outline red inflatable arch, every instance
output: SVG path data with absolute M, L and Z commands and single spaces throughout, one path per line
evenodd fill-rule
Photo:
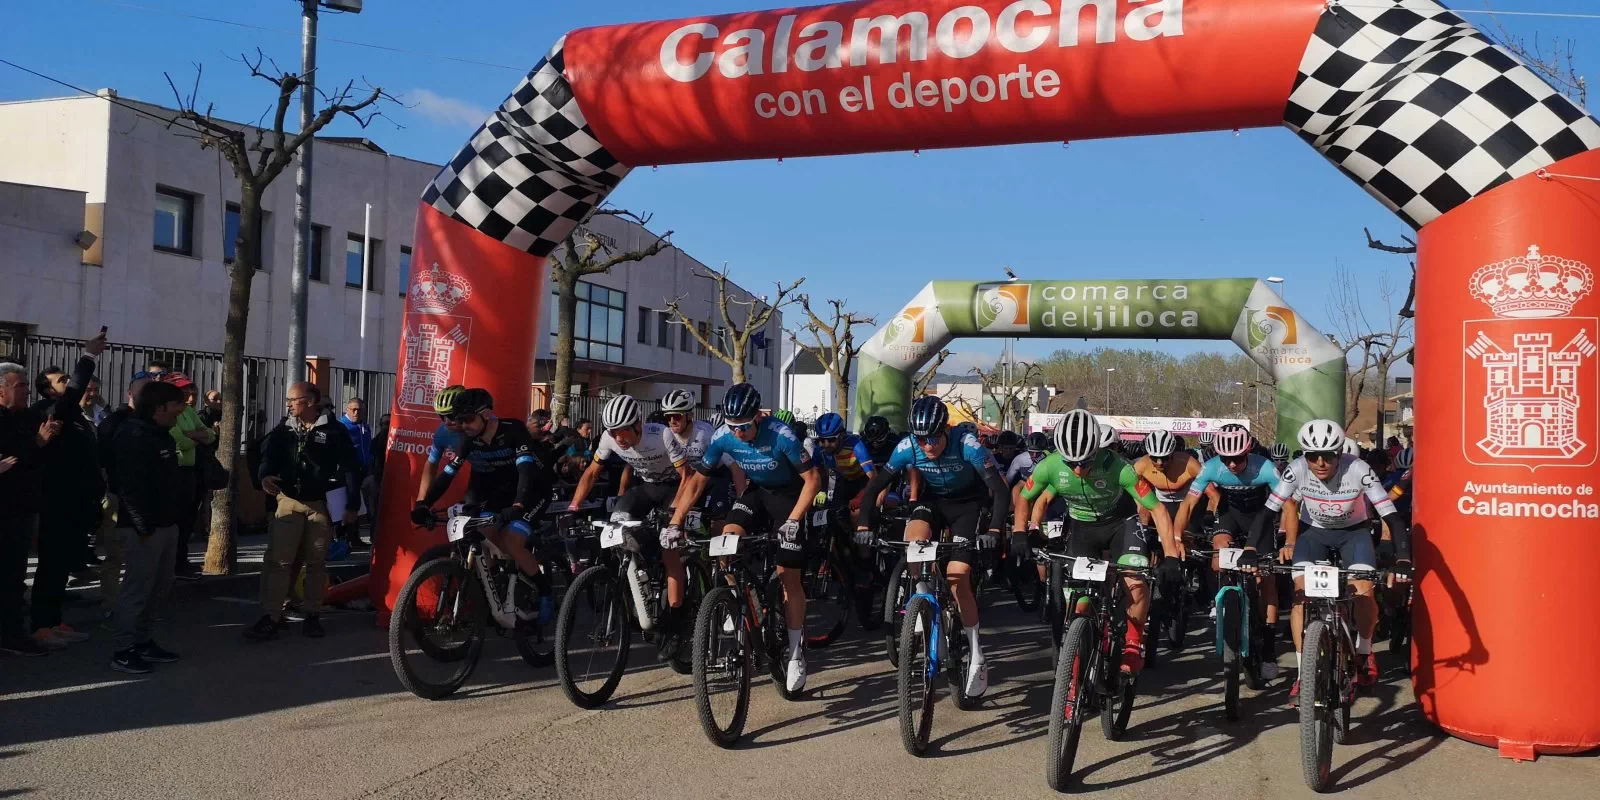
M 1594 269 L 1600 261 L 1600 126 L 1467 23 L 1430 0 L 920 0 L 871 1 L 585 29 L 560 40 L 425 191 L 415 240 L 416 283 L 409 295 L 384 510 L 384 550 L 378 554 L 369 590 L 384 609 L 429 537 L 406 521 L 417 469 L 437 423 L 429 407 L 433 391 L 453 381 L 488 387 L 499 399 L 502 416 L 525 414 L 547 255 L 635 166 L 1059 140 L 1285 125 L 1420 232 L 1417 360 L 1419 593 L 1414 684 L 1424 712 L 1448 731 L 1520 757 L 1600 746 L 1600 627 L 1590 617 L 1594 565 L 1600 564 L 1600 423 Z

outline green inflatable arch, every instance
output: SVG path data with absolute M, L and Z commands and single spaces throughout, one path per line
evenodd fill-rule
M 1314 418 L 1344 419 L 1347 368 L 1343 353 L 1282 300 L 1265 282 L 1250 278 L 1228 279 L 974 282 L 937 280 L 928 284 L 862 348 L 854 405 L 857 422 L 877 413 L 897 423 L 905 419 L 914 375 L 956 337 L 998 337 L 1232 340 L 1273 377 L 1277 387 L 1278 441 L 1292 441 L 1302 423 Z

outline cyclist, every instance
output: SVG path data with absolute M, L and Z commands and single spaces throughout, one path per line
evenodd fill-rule
M 790 693 L 803 690 L 807 675 L 803 644 L 806 601 L 802 579 L 805 562 L 805 518 L 821 485 L 821 476 L 792 430 L 774 417 L 762 417 L 760 392 L 746 382 L 728 388 L 723 403 L 726 420 L 695 467 L 697 473 L 683 492 L 665 535 L 679 536 L 688 510 L 704 493 L 711 473 L 725 458 L 741 469 L 749 482 L 725 520 L 724 534 L 742 535 L 765 524 L 773 526 L 780 542 L 775 561 L 783 589 L 789 649 L 786 682 Z
M 689 391 L 679 389 L 668 392 L 661 401 L 658 413 L 662 415 L 662 423 L 666 425 L 686 452 L 687 458 L 692 462 L 702 457 L 709 444 L 715 428 L 708 422 L 694 419 L 692 415 L 696 405 L 694 397 Z
M 1202 464 L 1209 460 L 1214 454 L 1212 447 L 1215 435 L 1208 431 L 1199 434 L 1197 438 L 1197 445 L 1192 451 Z
M 1282 442 L 1276 442 L 1271 449 L 1271 458 L 1280 473 L 1286 468 L 1289 460 L 1289 450 L 1287 445 Z
M 1119 566 L 1140 567 L 1147 566 L 1153 547 L 1130 513 L 1118 508 L 1126 497 L 1151 512 L 1162 548 L 1168 557 L 1161 565 L 1162 578 L 1173 583 L 1183 578 L 1172 536 L 1171 519 L 1148 482 L 1141 479 L 1126 460 L 1100 446 L 1102 431 L 1088 410 L 1069 410 L 1055 430 L 1057 451 L 1036 467 L 1023 496 L 1034 505 L 1033 522 L 1040 522 L 1050 498 L 1061 497 L 1066 500 L 1072 528 L 1066 546 L 1068 556 L 1102 559 L 1109 550 Z M 1149 608 L 1149 593 L 1144 583 L 1131 577 L 1123 579 L 1130 595 L 1127 611 L 1129 621 L 1121 669 L 1135 674 L 1142 669 L 1144 624 Z
M 869 455 L 874 464 L 886 464 L 899 441 L 899 437 L 893 432 L 887 419 L 881 416 L 874 415 L 868 418 L 863 425 L 861 437 L 867 445 Z
M 460 449 L 449 457 L 422 499 L 416 502 L 410 515 L 414 524 L 430 528 L 437 521 L 432 507 L 446 492 L 463 465 L 471 464 L 464 504 L 470 509 L 496 511 L 495 524 L 485 537 L 501 551 L 507 553 L 540 592 L 540 620 L 550 616 L 553 599 L 549 575 L 543 572 L 529 544 L 532 531 L 529 522 L 543 512 L 551 500 L 555 479 L 550 467 L 535 456 L 533 442 L 523 422 L 495 416 L 491 394 L 482 388 L 468 388 L 455 396 L 450 418 L 459 425 L 463 437 Z
M 1180 506 L 1194 480 L 1201 473 L 1201 464 L 1189 451 L 1179 449 L 1177 438 L 1165 430 L 1158 430 L 1146 435 L 1144 442 L 1145 455 L 1133 463 L 1135 472 L 1152 486 L 1159 501 L 1166 506 L 1169 516 L 1174 519 L 1175 528 L 1180 531 L 1190 531 L 1178 523 Z M 1140 511 L 1141 521 L 1149 520 L 1149 512 Z M 1193 533 L 1198 533 L 1199 521 L 1196 519 Z M 1211 510 L 1215 511 L 1216 503 L 1212 502 Z
M 1395 508 L 1370 465 L 1345 451 L 1348 441 L 1341 426 L 1332 420 L 1318 419 L 1305 423 L 1296 436 L 1304 454 L 1291 463 L 1265 502 L 1271 512 L 1283 511 L 1282 521 L 1287 539 L 1279 558 L 1291 560 L 1300 571 L 1294 578 L 1296 598 L 1291 624 L 1298 665 L 1303 645 L 1304 568 L 1337 552 L 1343 570 L 1372 570 L 1378 561 L 1368 527 L 1369 502 L 1392 532 L 1396 581 L 1405 582 L 1411 574 L 1409 527 Z M 1376 682 L 1379 670 L 1371 648 L 1377 620 L 1377 607 L 1371 581 L 1350 581 L 1356 593 L 1355 610 L 1359 629 L 1356 647 L 1363 664 L 1356 682 L 1367 687 Z M 1300 688 L 1298 679 L 1291 689 L 1290 698 L 1297 698 Z M 1270 518 L 1270 513 L 1258 516 L 1257 525 L 1264 525 Z
M 1255 453 L 1251 435 L 1242 425 L 1230 424 L 1222 428 L 1214 438 L 1215 456 L 1206 462 L 1193 482 L 1177 514 L 1176 525 L 1183 526 L 1190 520 L 1201 495 L 1208 491 L 1218 492 L 1222 497 L 1211 542 L 1215 549 L 1238 546 L 1250 552 L 1274 552 L 1276 536 L 1276 514 L 1266 508 L 1268 496 L 1281 478 L 1271 461 Z M 1272 634 L 1278 619 L 1279 606 L 1275 580 L 1259 581 L 1267 626 L 1268 641 L 1261 668 L 1261 677 L 1269 681 L 1277 676 L 1278 668 L 1274 659 Z M 1219 571 L 1219 557 L 1212 557 L 1212 571 Z
M 1122 441 L 1116 428 L 1102 422 L 1099 426 L 1099 445 L 1101 449 L 1111 451 L 1119 455 L 1123 455 Z
M 613 522 L 642 520 L 653 510 L 671 508 L 689 474 L 687 451 L 665 425 L 641 421 L 638 402 L 628 394 L 611 398 L 602 409 L 601 418 L 603 432 L 590 464 L 580 480 L 567 511 L 576 514 L 605 468 L 603 463 L 613 455 L 622 459 L 635 481 L 621 494 L 611 516 Z M 682 546 L 681 531 L 673 536 L 663 529 L 657 538 L 638 539 L 624 533 L 644 558 L 661 561 L 665 567 L 668 608 L 662 610 L 660 649 L 669 657 L 675 650 L 685 620 L 677 615 L 685 599 L 686 575 L 678 549 Z
M 830 484 L 827 490 L 829 506 L 834 509 L 849 509 L 853 518 L 862 506 L 864 491 L 875 470 L 875 466 L 864 441 L 845 429 L 843 418 L 837 413 L 829 412 L 816 419 L 816 430 L 817 462 L 824 470 Z
M 1398 511 L 1409 521 L 1411 519 L 1412 503 L 1411 495 L 1413 478 L 1412 472 L 1414 455 L 1412 447 L 1407 447 L 1398 454 L 1394 461 L 1394 468 L 1384 480 L 1384 485 L 1389 491 L 1389 496 Z
M 441 417 L 441 423 L 433 435 L 426 461 L 421 470 L 418 490 L 415 501 L 419 502 L 426 496 L 438 469 L 438 464 L 449 455 L 460 451 L 462 438 L 460 425 L 454 418 L 455 407 L 465 387 L 458 384 L 444 387 L 435 396 L 433 405 L 435 412 Z
M 945 575 L 967 634 L 971 657 L 965 681 L 966 696 L 979 697 L 987 691 L 987 667 L 979 640 L 979 613 L 971 582 L 972 550 L 959 545 L 975 544 L 977 550 L 992 550 L 997 545 L 1000 522 L 1006 519 L 1009 493 L 992 454 L 980 444 L 977 436 L 949 426 L 949 411 L 937 396 L 920 396 L 911 406 L 910 435 L 900 441 L 887 464 L 874 475 L 865 492 L 874 498 L 909 468 L 921 474 L 921 489 L 905 528 L 905 541 L 927 541 L 948 528 L 954 548 Z M 869 530 L 874 522 L 875 505 L 866 504 L 859 530 Z M 987 529 L 980 535 L 978 528 L 986 499 L 992 508 Z

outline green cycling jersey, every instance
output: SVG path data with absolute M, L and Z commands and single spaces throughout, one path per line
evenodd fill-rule
M 1124 491 L 1145 509 L 1153 509 L 1158 503 L 1153 487 L 1138 476 L 1131 464 L 1113 452 L 1102 450 L 1090 461 L 1090 468 L 1081 479 L 1066 463 L 1059 452 L 1053 453 L 1037 466 L 1023 488 L 1022 496 L 1031 502 L 1048 490 L 1067 503 L 1069 516 L 1077 522 L 1102 522 L 1114 519 L 1116 507 Z

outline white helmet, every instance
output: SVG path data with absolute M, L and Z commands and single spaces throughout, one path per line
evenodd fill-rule
M 1145 439 L 1145 448 L 1147 455 L 1153 458 L 1163 458 L 1170 457 L 1177 448 L 1176 439 L 1166 430 L 1156 430 L 1147 435 Z
M 660 403 L 660 412 L 669 414 L 673 413 L 686 414 L 695 410 L 696 402 L 693 395 L 687 390 L 678 389 L 668 392 L 662 399 Z
M 1106 424 L 1100 424 L 1099 445 L 1101 449 L 1108 449 L 1113 447 L 1120 441 L 1120 436 L 1116 428 Z
M 1306 422 L 1297 433 L 1297 441 L 1303 451 L 1342 452 L 1347 441 L 1343 427 L 1332 420 L 1316 419 Z
M 1357 441 L 1350 439 L 1346 439 L 1343 446 L 1343 452 L 1349 455 L 1360 457 L 1361 453 L 1361 447 Z
M 1066 413 L 1055 429 L 1055 444 L 1063 459 L 1069 462 L 1083 462 L 1094 456 L 1100 448 L 1100 426 L 1089 412 L 1083 409 L 1073 409 Z
M 1235 457 L 1246 454 L 1252 449 L 1253 441 L 1247 429 L 1239 425 L 1231 424 L 1224 427 L 1214 436 L 1213 447 L 1218 456 Z
M 1396 456 L 1394 464 L 1395 468 L 1402 471 L 1410 469 L 1413 464 L 1413 448 L 1407 447 Z
M 601 416 L 602 427 L 607 431 L 631 427 L 640 421 L 639 410 L 637 401 L 629 395 L 620 395 L 609 400 L 603 408 Z

